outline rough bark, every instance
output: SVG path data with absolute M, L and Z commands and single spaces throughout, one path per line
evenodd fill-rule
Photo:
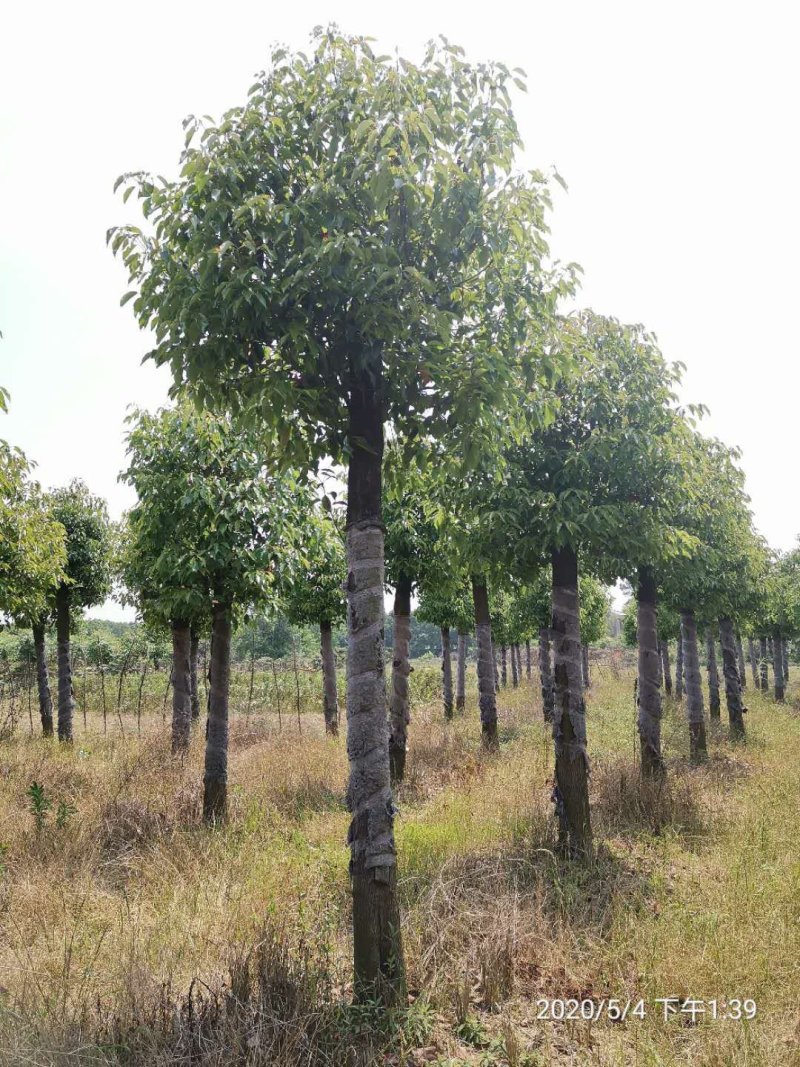
M 499 693 L 500 689 L 499 653 L 493 641 L 491 646 L 492 652 L 492 658 L 495 693 Z
M 47 667 L 45 637 L 45 627 L 43 623 L 37 623 L 32 627 L 34 644 L 39 707 L 43 736 L 52 738 L 54 731 L 53 723 L 52 702 Z
M 326 733 L 332 736 L 338 736 L 339 717 L 336 666 L 332 638 L 332 624 L 323 620 L 320 624 L 320 642 L 323 684 L 323 709 Z
M 58 737 L 60 741 L 71 742 L 73 738 L 73 720 L 74 702 L 72 684 L 72 674 L 70 640 L 70 616 L 71 612 L 70 595 L 68 587 L 61 585 L 58 589 L 56 596 L 56 620 L 57 642 L 58 680 Z
M 690 744 L 690 758 L 693 763 L 702 762 L 707 756 L 706 736 L 704 716 L 704 707 L 697 639 L 697 629 L 693 612 L 684 610 L 681 614 L 681 628 L 685 677 L 687 714 Z
M 581 653 L 582 675 L 584 688 L 587 689 L 591 687 L 590 665 L 589 654 L 589 649 L 587 645 L 583 644 L 581 646 Z
M 753 683 L 755 689 L 760 689 L 760 679 L 758 669 L 757 657 L 753 637 L 748 637 L 748 656 L 750 664 Z
M 381 519 L 383 436 L 382 384 L 380 359 L 372 359 L 370 373 L 354 368 L 348 407 L 351 452 L 348 471 L 347 554 L 348 647 L 347 652 L 347 747 L 350 769 L 347 799 L 352 818 L 349 830 L 354 966 L 354 996 L 360 1001 L 380 1000 L 386 1004 L 405 1000 L 405 983 L 397 887 L 397 866 L 394 833 L 394 805 L 390 780 L 389 740 L 384 663 L 384 531 Z
M 453 716 L 453 685 L 450 631 L 449 627 L 440 627 L 442 650 L 442 687 L 443 707 L 445 719 L 451 720 Z
M 727 707 L 729 718 L 730 737 L 735 740 L 744 738 L 745 734 L 741 693 L 741 686 L 738 670 L 738 659 L 735 633 L 731 619 L 723 616 L 719 621 L 720 640 L 722 649 L 723 671 Z
M 402 576 L 398 581 L 395 591 L 393 612 L 394 622 L 394 634 L 391 691 L 389 714 L 389 744 L 390 776 L 393 783 L 403 781 L 407 750 L 407 728 L 410 721 L 409 680 L 411 669 L 409 654 L 412 581 Z
M 577 554 L 570 548 L 563 548 L 552 552 L 552 629 L 554 644 L 554 669 L 555 691 L 553 722 L 556 774 L 554 797 L 559 823 L 560 844 L 570 855 L 583 856 L 591 854 L 592 844 L 588 794 L 589 765 L 586 744 L 586 732 L 581 653 Z
M 538 659 L 542 699 L 543 717 L 546 722 L 552 722 L 554 710 L 554 686 L 552 669 L 551 646 L 551 637 L 549 628 L 541 628 L 539 632 Z
M 172 662 L 172 753 L 185 752 L 189 748 L 191 732 L 192 708 L 190 650 L 191 640 L 189 624 L 181 620 L 172 620 L 172 645 L 173 649 Z
M 743 692 L 747 689 L 746 677 L 746 669 L 744 653 L 742 642 L 740 635 L 736 632 L 735 638 L 740 687 Z
M 774 692 L 774 697 L 777 702 L 784 702 L 785 696 L 785 686 L 782 642 L 779 637 L 775 637 L 772 642 L 773 656 Z
M 191 716 L 193 723 L 200 719 L 200 699 L 198 683 L 199 636 L 193 626 L 190 630 L 190 692 Z
M 766 637 L 762 636 L 759 640 L 760 654 L 760 687 L 762 691 L 767 692 L 769 687 L 768 668 L 768 649 Z
M 213 609 L 212 620 L 212 642 L 209 675 L 209 701 L 205 755 L 203 816 L 206 823 L 212 824 L 224 821 L 227 815 L 227 780 L 229 711 L 231 623 L 230 612 L 227 606 L 216 604 Z
M 660 650 L 662 677 L 665 694 L 671 696 L 673 691 L 673 687 L 669 651 L 669 642 L 665 640 L 660 642 Z
M 493 750 L 498 744 L 495 675 L 487 586 L 484 578 L 473 575 L 472 586 L 477 652 L 478 693 L 483 746 Z
M 784 685 L 788 684 L 789 676 L 789 655 L 788 640 L 785 638 L 781 638 L 781 646 L 783 658 L 783 665 Z
M 680 701 L 683 699 L 685 675 L 685 668 L 682 636 L 679 630 L 677 641 L 676 658 L 675 693 L 676 699 Z
M 513 688 L 518 688 L 519 682 L 518 665 L 516 653 L 516 645 L 512 644 L 510 647 L 511 661 L 512 683 Z
M 507 646 L 503 645 L 501 648 L 501 682 L 502 688 L 506 688 L 508 683 L 507 661 L 508 657 L 508 653 Z
M 521 644 L 517 643 L 515 647 L 517 666 L 517 672 L 519 685 L 522 683 L 523 675 Z
M 709 711 L 711 719 L 719 719 L 721 710 L 719 675 L 717 663 L 715 641 L 713 632 L 709 629 L 706 634 L 706 645 L 709 698 Z
M 466 633 L 458 632 L 457 651 L 456 692 L 456 711 L 464 711 L 465 707 L 466 679 L 466 665 L 468 636 Z
M 531 642 L 527 638 L 525 643 L 526 649 L 526 678 L 530 681 L 532 674 L 532 665 Z
M 660 680 L 661 662 L 657 632 L 656 584 L 652 567 L 640 567 L 638 574 L 637 606 L 638 672 L 638 723 L 640 742 L 642 774 L 651 777 L 663 772 L 663 761 L 661 751 L 661 734 L 662 704 Z

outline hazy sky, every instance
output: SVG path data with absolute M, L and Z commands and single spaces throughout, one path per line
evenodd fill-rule
M 523 4 L 300 2 L 289 4 L 171 0 L 124 5 L 76 2 L 8 5 L 4 11 L 0 90 L 0 382 L 12 391 L 11 413 L 0 419 L 0 434 L 26 450 L 46 487 L 81 475 L 118 516 L 132 498 L 115 480 L 124 460 L 123 421 L 129 403 L 157 406 L 166 397 L 167 375 L 139 362 L 148 344 L 119 298 L 127 287 L 124 272 L 105 246 L 106 228 L 130 217 L 111 187 L 118 174 L 136 168 L 174 175 L 183 141 L 181 121 L 187 113 L 214 114 L 243 101 L 254 72 L 264 67 L 273 40 L 304 47 L 312 26 L 334 20 L 345 30 L 375 36 L 385 52 L 395 47 L 416 58 L 428 38 L 442 32 L 474 58 L 498 59 L 528 71 L 530 92 L 516 101 L 529 165 L 558 168 L 570 187 L 555 197 L 551 247 L 556 257 L 581 263 L 585 271 L 581 303 L 655 331 L 667 358 L 686 362 L 684 396 L 712 408 L 704 429 L 740 446 L 757 523 L 774 547 L 789 548 L 800 530 L 800 507 L 794 485 L 800 377 L 797 335 L 787 326 L 800 281 L 800 181 L 797 131 L 800 76 L 796 53 L 800 17 L 789 3 L 530 2 Z

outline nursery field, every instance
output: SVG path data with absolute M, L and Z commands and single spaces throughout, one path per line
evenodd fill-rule
M 446 724 L 436 695 L 437 667 L 421 665 L 412 676 L 412 719 L 406 776 L 396 795 L 399 886 L 409 991 L 408 1004 L 391 1011 L 352 1002 L 345 737 L 327 738 L 316 702 L 304 695 L 299 721 L 256 699 L 248 715 L 232 702 L 228 822 L 212 829 L 201 825 L 202 725 L 184 758 L 170 756 L 169 726 L 155 706 L 123 734 L 90 708 L 85 731 L 79 716 L 72 747 L 18 730 L 0 742 L 0 1061 L 4 1064 L 348 1064 L 529 1065 L 786 1065 L 800 1063 L 800 765 L 800 701 L 790 686 L 785 706 L 748 689 L 747 743 L 731 745 L 726 722 L 709 725 L 709 761 L 691 766 L 684 708 L 668 698 L 662 737 L 668 773 L 664 783 L 641 784 L 632 668 L 596 667 L 587 698 L 594 858 L 582 863 L 558 859 L 551 799 L 552 751 L 535 679 L 498 694 L 500 748 L 496 754 L 482 751 L 472 667 L 466 712 Z

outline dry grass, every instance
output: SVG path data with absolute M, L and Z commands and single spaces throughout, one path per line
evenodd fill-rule
M 689 766 L 681 708 L 669 705 L 664 730 L 669 773 L 665 783 L 642 787 L 636 763 L 632 676 L 598 671 L 588 702 L 596 857 L 590 865 L 567 864 L 557 856 L 549 792 L 552 758 L 534 686 L 501 694 L 503 744 L 498 757 L 481 756 L 474 693 L 465 716 L 445 725 L 438 704 L 415 708 L 407 779 L 399 793 L 398 842 L 411 1005 L 390 1019 L 350 1005 L 344 744 L 323 737 L 320 716 L 308 713 L 277 731 L 272 714 L 234 721 L 231 738 L 231 818 L 226 828 L 209 832 L 198 825 L 203 738 L 197 736 L 186 762 L 172 760 L 161 719 L 150 717 L 141 739 L 88 733 L 69 752 L 39 739 L 17 737 L 0 743 L 0 1063 L 294 1064 L 509 1064 L 775 1065 L 800 1063 L 798 1020 L 800 980 L 800 772 L 795 754 L 800 738 L 798 711 L 750 693 L 747 745 L 733 747 L 722 727 L 710 730 L 711 759 L 701 769 Z M 539 997 L 646 999 L 645 1020 L 547 1022 L 536 1018 Z M 654 998 L 751 996 L 759 1004 L 756 1022 L 660 1020 Z M 36 780 L 54 804 L 38 831 L 26 790 Z M 55 824 L 58 801 L 75 809 Z

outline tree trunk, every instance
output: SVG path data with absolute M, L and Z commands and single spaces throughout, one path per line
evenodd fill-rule
M 661 663 L 658 647 L 657 628 L 656 583 L 652 567 L 644 566 L 638 570 L 637 612 L 638 666 L 638 723 L 640 742 L 642 774 L 649 777 L 662 773 L 663 767 L 660 737 L 661 733 L 662 703 L 660 683 Z
M 777 702 L 784 702 L 785 696 L 785 687 L 782 643 L 781 638 L 776 636 L 772 643 L 773 653 L 774 697 Z
M 530 639 L 526 639 L 525 645 L 526 647 L 526 678 L 530 681 L 532 674 L 532 663 L 531 644 Z
M 466 633 L 458 632 L 457 653 L 456 692 L 456 710 L 460 712 L 465 710 L 466 672 L 466 663 L 468 636 Z
M 72 673 L 70 639 L 70 617 L 71 611 L 69 587 L 62 585 L 57 589 L 56 602 L 57 654 L 58 664 L 58 739 L 65 742 L 73 742 L 73 717 L 74 703 L 72 687 Z
M 517 661 L 517 671 L 519 684 L 522 684 L 523 674 L 521 644 L 517 643 L 515 646 Z
M 693 763 L 699 763 L 707 757 L 706 735 L 704 719 L 704 707 L 698 649 L 696 624 L 693 612 L 685 611 L 681 613 L 681 627 L 686 691 L 687 715 L 689 727 L 690 749 L 690 758 Z
M 487 586 L 484 577 L 473 576 L 472 585 L 477 652 L 478 693 L 482 735 L 482 741 L 485 748 L 494 749 L 498 746 L 496 698 L 494 670 L 494 662 Z
M 389 743 L 390 777 L 392 783 L 401 782 L 404 776 L 407 748 L 407 728 L 410 721 L 409 678 L 411 671 L 409 654 L 410 640 L 410 622 L 412 581 L 402 576 L 397 583 L 394 599 L 394 634 L 391 691 L 389 714 Z
M 684 682 L 685 668 L 684 653 L 682 636 L 680 629 L 677 640 L 676 659 L 676 666 L 675 687 L 676 699 L 682 701 L 684 690 Z
M 709 710 L 711 720 L 719 719 L 721 710 L 719 676 L 717 664 L 715 642 L 713 631 L 709 628 L 706 634 L 707 667 L 709 694 Z
M 449 627 L 441 627 L 442 659 L 442 687 L 444 716 L 449 721 L 453 716 L 453 687 L 450 631 Z
M 510 647 L 512 676 L 512 687 L 516 689 L 519 684 L 518 666 L 516 654 L 516 647 L 513 643 Z
M 753 682 L 754 687 L 756 690 L 760 689 L 760 679 L 758 669 L 757 657 L 753 637 L 748 637 L 748 655 L 750 663 Z
M 660 642 L 660 650 L 662 674 L 665 695 L 672 696 L 673 688 L 669 650 L 669 642 L 665 640 Z
M 589 766 L 586 745 L 585 710 L 582 675 L 577 555 L 573 549 L 567 547 L 552 551 L 552 629 L 554 641 L 555 696 L 553 722 L 556 780 L 554 796 L 559 823 L 559 837 L 562 845 L 571 855 L 584 856 L 591 853 L 592 845 L 588 793 Z
M 785 637 L 781 639 L 781 644 L 783 660 L 783 665 L 784 685 L 788 684 L 789 676 L 789 656 L 788 641 Z
M 191 717 L 193 722 L 199 720 L 200 714 L 200 700 L 198 684 L 198 667 L 199 645 L 199 637 L 194 627 L 190 627 L 190 650 L 189 654 L 190 670 L 190 691 Z
M 731 738 L 735 740 L 744 738 L 745 734 L 741 693 L 741 685 L 738 673 L 736 639 L 732 622 L 730 618 L 724 617 L 719 620 L 720 641 L 722 648 L 723 672 Z
M 39 707 L 43 736 L 52 737 L 54 732 L 53 723 L 52 702 L 47 669 L 44 623 L 40 622 L 32 626 L 35 654 Z
M 741 636 L 737 633 L 735 637 L 736 648 L 740 687 L 743 692 L 747 689 L 746 677 L 746 671 L 745 660 Z
M 173 648 L 172 667 L 173 698 L 172 705 L 172 754 L 184 752 L 189 748 L 191 731 L 192 707 L 190 650 L 191 640 L 189 624 L 184 621 L 172 620 L 172 644 Z
M 768 667 L 768 649 L 766 636 L 759 639 L 760 661 L 760 687 L 762 691 L 767 692 L 769 688 Z
M 581 654 L 582 674 L 584 689 L 591 688 L 589 649 L 587 645 L 583 644 L 581 646 Z
M 549 628 L 541 628 L 539 632 L 539 650 L 538 659 L 542 699 L 543 717 L 546 722 L 552 722 L 554 711 L 554 688 L 552 668 L 550 634 Z
M 320 640 L 323 681 L 323 709 L 326 733 L 334 737 L 338 735 L 339 717 L 336 668 L 332 639 L 332 624 L 323 620 L 320 624 Z
M 508 683 L 507 668 L 507 645 L 501 645 L 501 684 L 502 688 L 506 688 Z
M 378 999 L 387 1004 L 405 1001 L 405 984 L 397 885 L 396 851 L 393 826 L 395 810 L 391 786 L 384 661 L 384 533 L 381 514 L 383 439 L 382 363 L 373 357 L 369 370 L 353 368 L 353 382 L 348 404 L 350 455 L 348 474 L 347 551 L 348 646 L 347 651 L 347 747 L 350 769 L 347 799 L 352 818 L 349 830 L 354 966 L 354 996 L 361 1003 Z
M 226 606 L 217 604 L 213 608 L 211 658 L 209 676 L 209 706 L 206 737 L 203 816 L 206 823 L 218 823 L 224 821 L 227 815 L 227 779 L 229 712 L 231 624 L 230 611 Z
M 499 651 L 498 651 L 493 642 L 492 643 L 492 656 L 494 680 L 495 689 L 495 693 L 499 693 L 500 689 Z

